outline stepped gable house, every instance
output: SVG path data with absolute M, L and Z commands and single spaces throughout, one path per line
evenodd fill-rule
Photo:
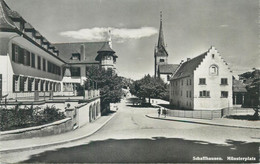
M 173 76 L 170 80 L 170 104 L 175 106 L 179 108 L 188 109 L 201 110 L 220 109 L 228 107 L 232 107 L 232 75 L 230 70 L 227 64 L 220 55 L 218 51 L 212 46 L 208 51 L 192 59 L 189 59 L 181 64 Z
M 75 91 L 76 86 L 83 83 L 87 78 L 86 75 L 87 67 L 90 65 L 96 65 L 102 68 L 115 70 L 116 56 L 114 51 L 111 48 L 111 40 L 102 42 L 63 43 L 59 44 L 53 44 L 50 42 L 18 13 L 10 9 L 6 3 L 2 0 L 0 0 L 0 80 L 0 96 L 5 95 L 9 99 L 15 99 L 19 97 L 33 97 L 35 91 L 44 92 L 44 96 L 51 91 L 55 93 L 63 95 L 67 91 L 71 92 Z
M 169 79 L 171 75 L 172 76 L 176 69 L 177 69 L 178 65 L 179 64 L 168 64 L 168 53 L 166 49 L 165 43 L 164 42 L 164 38 L 162 26 L 162 11 L 160 14 L 160 27 L 159 32 L 158 43 L 154 50 L 154 56 L 155 60 L 154 71 L 155 71 L 154 76 L 160 78 L 162 78 L 166 83 Z

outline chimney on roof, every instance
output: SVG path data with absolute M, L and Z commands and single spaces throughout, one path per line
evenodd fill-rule
M 191 58 L 187 58 L 187 61 L 191 60 L 189 59 Z
M 81 44 L 80 49 L 81 60 L 85 60 L 86 58 L 85 49 L 85 45 L 83 44 Z
M 185 60 L 181 60 L 181 65 L 184 61 Z

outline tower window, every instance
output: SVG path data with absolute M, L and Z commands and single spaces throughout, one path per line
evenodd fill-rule
M 218 67 L 215 65 L 211 65 L 209 71 L 210 71 L 210 75 L 218 75 Z
M 165 60 L 164 59 L 160 59 L 160 62 L 164 62 Z

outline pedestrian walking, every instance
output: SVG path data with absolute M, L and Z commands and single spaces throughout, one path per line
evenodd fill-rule
M 161 112 L 161 108 L 159 108 L 158 111 L 158 117 L 160 117 Z
M 164 119 L 166 117 L 167 113 L 166 109 L 164 107 L 163 111 Z

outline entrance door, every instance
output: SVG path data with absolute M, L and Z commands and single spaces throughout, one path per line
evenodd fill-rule
M 2 74 L 0 74 L 0 98 L 2 98 Z

